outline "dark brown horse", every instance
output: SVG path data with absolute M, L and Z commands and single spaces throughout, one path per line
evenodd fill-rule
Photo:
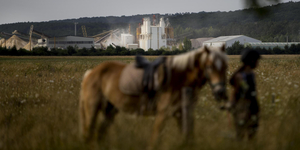
M 184 87 L 188 87 L 194 91 L 194 89 L 201 88 L 207 81 L 211 85 L 212 91 L 217 100 L 226 99 L 226 89 L 225 85 L 227 64 L 227 58 L 224 46 L 220 48 L 214 47 L 205 47 L 179 55 L 166 58 L 166 63 L 162 65 L 158 67 L 158 77 L 168 78 L 168 82 L 159 82 L 159 88 L 154 97 L 155 109 L 149 109 L 144 111 L 143 115 L 156 115 L 150 143 L 150 148 L 153 148 L 162 129 L 166 120 L 171 117 L 175 117 L 180 127 L 182 126 L 181 108 L 182 104 L 182 91 Z M 139 95 L 131 95 L 125 94 L 119 89 L 119 84 L 122 72 L 127 65 L 119 62 L 104 62 L 93 69 L 86 72 L 82 82 L 80 96 L 80 107 L 79 111 L 80 115 L 80 132 L 86 141 L 90 141 L 93 137 L 97 116 L 99 112 L 103 113 L 105 117 L 99 128 L 99 137 L 103 137 L 108 128 L 113 122 L 115 115 L 120 111 L 132 114 L 141 114 L 140 111 L 143 106 L 143 96 Z M 193 124 L 186 131 L 187 137 L 193 135 Z M 169 72 L 170 76 L 162 76 L 163 65 Z M 193 117 L 188 117 L 188 118 L 192 124 Z M 185 111 L 192 111 L 192 109 L 188 109 Z M 190 101 L 193 102 L 192 98 Z

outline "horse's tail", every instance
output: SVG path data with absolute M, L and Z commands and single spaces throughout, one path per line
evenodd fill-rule
M 84 90 L 83 83 L 86 79 L 86 78 L 91 72 L 91 70 L 87 70 L 84 75 L 83 78 L 83 80 L 81 84 L 80 94 L 79 101 L 79 128 L 80 136 L 84 136 L 84 132 L 86 132 L 83 130 L 86 130 L 85 123 L 86 117 L 84 105 Z
M 79 128 L 80 136 L 87 140 L 90 138 L 91 133 L 94 127 L 95 122 L 98 111 L 100 98 L 99 97 L 101 94 L 95 91 L 98 91 L 97 88 L 94 88 L 91 86 L 95 80 L 93 76 L 91 74 L 93 70 L 87 70 L 84 75 L 83 78 L 81 85 L 80 95 L 79 100 Z
M 90 74 L 92 70 L 90 69 L 86 71 L 83 77 L 84 80 L 89 74 Z

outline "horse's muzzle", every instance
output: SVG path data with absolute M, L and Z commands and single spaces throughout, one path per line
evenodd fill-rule
M 226 88 L 225 86 L 217 85 L 219 86 L 215 86 L 213 89 L 213 94 L 217 101 L 226 100 L 228 99 L 227 95 Z

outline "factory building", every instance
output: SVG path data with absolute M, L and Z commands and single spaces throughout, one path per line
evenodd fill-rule
M 139 47 L 145 50 L 146 51 L 151 48 L 151 49 L 156 50 L 161 48 L 162 47 L 167 47 L 167 35 L 165 34 L 165 30 L 166 26 L 163 18 L 161 18 L 159 24 L 156 25 L 155 20 L 154 18 L 152 25 L 151 24 L 150 18 L 144 18 L 143 21 L 143 23 L 140 28 L 137 29 L 138 32 L 137 33 L 139 43 Z
M 134 36 L 130 34 L 121 34 L 121 41 L 120 46 L 125 47 L 127 47 L 127 44 L 133 44 L 134 40 Z
M 39 39 L 38 42 L 37 46 L 42 47 L 47 47 L 51 49 L 52 48 L 58 48 L 65 49 L 69 46 L 81 48 L 92 48 L 90 47 L 94 46 L 94 38 L 83 37 L 75 36 L 66 36 L 62 37 L 55 37 L 43 39 Z
M 121 39 L 120 46 L 122 47 L 126 47 L 128 49 L 136 49 L 138 48 L 138 44 L 134 44 L 134 36 L 131 34 L 121 34 Z
M 234 36 L 221 36 L 204 42 L 203 45 L 208 46 L 212 46 L 219 47 L 223 45 L 225 45 L 225 47 L 231 47 L 234 43 L 238 41 L 240 44 L 245 45 L 243 44 L 253 42 L 257 43 L 261 43 L 261 41 L 256 39 L 252 38 L 242 35 L 236 35 Z

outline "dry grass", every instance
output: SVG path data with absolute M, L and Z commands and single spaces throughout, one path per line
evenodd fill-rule
M 91 68 L 104 61 L 109 61 L 116 60 L 128 63 L 134 60 L 133 56 L 123 57 L 116 57 L 0 57 L 0 149 L 36 149 L 40 150 L 47 149 L 84 149 L 89 148 L 81 142 L 78 137 L 78 95 L 82 76 L 87 69 Z M 258 91 L 261 108 L 261 120 L 259 130 L 255 139 L 251 141 L 237 141 L 233 138 L 234 132 L 233 127 L 228 121 L 228 115 L 217 108 L 218 106 L 212 97 L 211 92 L 208 86 L 201 90 L 198 101 L 195 113 L 196 122 L 195 129 L 195 144 L 191 147 L 187 148 L 180 145 L 180 135 L 174 120 L 170 119 L 162 133 L 160 149 L 266 149 L 270 150 L 279 149 L 300 149 L 300 118 L 298 115 L 300 112 L 300 82 L 299 78 L 300 74 L 300 56 L 286 56 L 263 56 L 264 58 L 260 63 L 260 67 L 256 70 L 257 74 Z M 151 133 L 153 118 L 135 117 L 120 113 L 116 119 L 107 136 L 98 146 L 99 149 L 122 150 L 132 149 L 137 150 L 144 149 Z M 239 56 L 230 56 L 228 76 L 235 70 L 240 65 L 239 60 Z M 153 59 L 156 57 L 148 57 Z

